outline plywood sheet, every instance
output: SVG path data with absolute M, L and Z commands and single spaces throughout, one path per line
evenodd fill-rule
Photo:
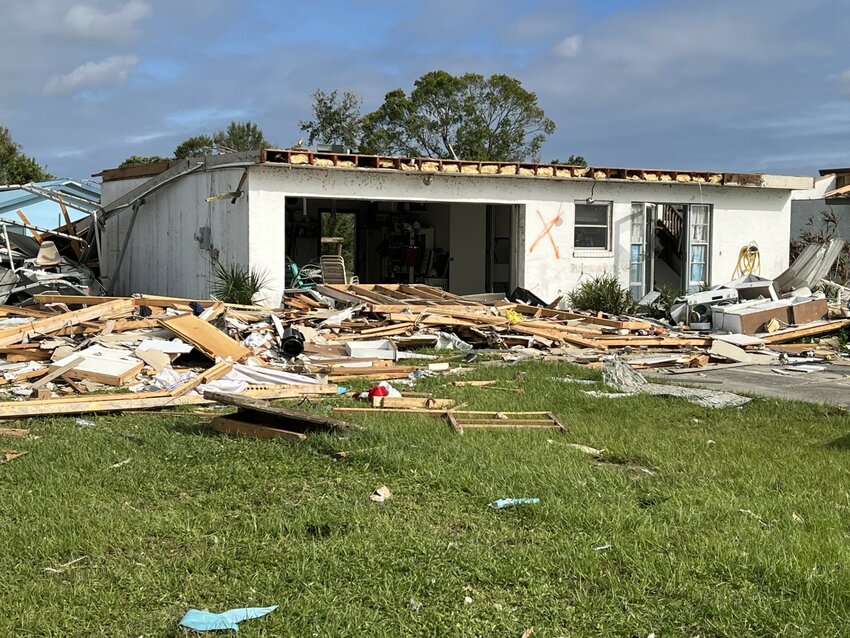
M 252 353 L 249 349 L 205 321 L 191 314 L 185 314 L 158 320 L 160 324 L 187 342 L 191 343 L 207 356 L 214 360 L 218 357 L 230 358 L 235 362 L 240 361 L 248 357 Z

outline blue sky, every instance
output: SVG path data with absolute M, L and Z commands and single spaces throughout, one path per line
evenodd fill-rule
M 233 118 L 257 121 L 274 144 L 287 147 L 301 138 L 297 122 L 310 116 L 310 94 L 316 89 L 355 89 L 364 99 L 364 111 L 376 108 L 387 91 L 399 87 L 409 90 L 414 80 L 429 70 L 511 74 L 536 93 L 558 130 L 544 145 L 543 160 L 579 153 L 596 165 L 811 174 L 819 168 L 850 163 L 850 0 L 715 0 L 711 2 L 636 0 L 511 0 L 423 0 L 416 2 L 369 0 L 295 2 L 277 0 L 0 0 L 5 45 L 0 65 L 0 125 L 9 126 L 16 140 L 58 175 L 79 178 L 115 165 L 131 154 L 170 154 L 182 138 L 223 128 Z

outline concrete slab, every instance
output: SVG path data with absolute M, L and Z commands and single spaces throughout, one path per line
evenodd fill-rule
M 771 369 L 778 366 L 756 365 L 723 369 L 718 369 L 686 375 L 665 374 L 653 371 L 644 374 L 649 380 L 662 380 L 688 386 L 727 391 L 735 393 L 779 398 L 839 406 L 850 410 L 850 367 L 822 363 L 826 370 L 819 372 L 803 373 L 793 372 L 787 376 L 775 373 Z

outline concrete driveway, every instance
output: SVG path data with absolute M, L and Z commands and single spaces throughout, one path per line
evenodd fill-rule
M 787 376 L 772 372 L 773 368 L 788 369 L 780 366 L 760 365 L 712 369 L 690 374 L 668 374 L 652 371 L 645 371 L 646 378 L 650 380 L 662 380 L 678 384 L 746 394 L 780 398 L 840 406 L 845 409 L 850 408 L 850 366 L 822 363 L 812 364 L 824 367 L 825 371 L 811 372 L 790 372 Z

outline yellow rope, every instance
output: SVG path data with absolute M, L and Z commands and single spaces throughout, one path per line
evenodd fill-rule
M 752 241 L 740 250 L 738 260 L 734 271 L 732 277 L 734 279 L 750 274 L 759 275 L 761 266 L 759 249 L 756 241 Z

